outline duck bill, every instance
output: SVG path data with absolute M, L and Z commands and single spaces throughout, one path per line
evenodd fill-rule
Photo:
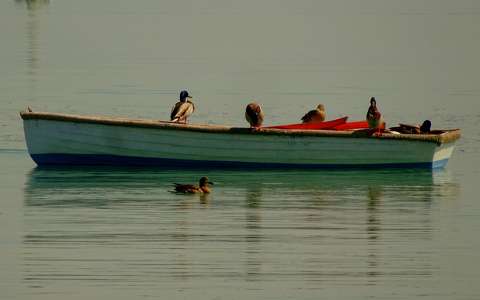
M 208 182 L 208 184 L 213 185 L 215 184 L 212 182 Z

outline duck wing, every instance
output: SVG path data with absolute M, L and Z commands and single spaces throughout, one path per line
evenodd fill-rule
M 181 119 L 185 119 L 193 113 L 195 109 L 193 102 L 189 101 L 185 101 L 187 102 L 177 102 L 172 110 L 171 115 L 171 121 L 177 121 Z
M 378 112 L 373 118 L 367 119 L 367 120 L 369 127 L 373 129 L 380 128 L 384 122 L 382 117 L 380 113 Z
M 176 115 L 177 115 L 181 106 L 184 102 L 182 102 L 180 101 L 176 103 L 172 109 L 170 117 L 171 120 L 174 120 Z
M 195 111 L 195 107 L 194 103 L 188 100 L 187 103 L 188 105 L 185 110 L 184 116 L 187 117 L 191 115 Z
M 374 107 L 370 106 L 367 112 L 366 119 L 369 120 L 376 120 L 380 119 L 381 115 L 377 107 Z
M 310 122 L 317 112 L 317 110 L 312 110 L 308 112 L 300 119 L 304 122 L 302 123 L 306 123 Z
M 188 184 L 181 184 L 175 183 L 175 191 L 177 192 L 190 193 L 194 193 L 197 189 L 198 188 L 194 185 Z
M 323 122 L 325 119 L 325 112 L 317 109 L 318 110 L 312 110 L 306 113 L 301 119 L 304 122 L 302 123 L 319 122 Z
M 247 110 L 245 113 L 245 118 L 250 125 L 253 126 L 254 126 L 256 118 L 254 114 L 253 117 Z

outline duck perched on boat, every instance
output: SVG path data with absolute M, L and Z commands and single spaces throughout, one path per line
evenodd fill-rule
M 396 127 L 391 127 L 390 130 L 398 132 L 402 134 L 429 134 L 431 131 L 431 122 L 430 120 L 426 120 L 421 124 L 423 125 L 413 125 L 401 123 Z
M 178 122 L 185 123 L 187 122 L 187 118 L 195 111 L 195 107 L 192 101 L 189 100 L 192 99 L 192 98 L 186 90 L 180 91 L 180 95 L 179 100 L 172 109 L 170 118 L 172 122 Z
M 368 123 L 370 129 L 376 129 L 378 134 L 380 131 L 384 127 L 384 123 L 383 118 L 377 106 L 375 97 L 370 98 L 370 104 L 369 108 L 367 112 L 366 119 Z
M 326 116 L 324 104 L 319 104 L 316 109 L 312 110 L 311 110 L 304 115 L 301 119 L 303 123 L 313 123 L 322 122 L 324 121 Z
M 260 105 L 254 102 L 251 103 L 246 106 L 245 116 L 246 120 L 250 124 L 251 128 L 254 128 L 261 127 L 262 124 L 264 119 L 264 115 L 263 110 L 262 110 Z
M 199 181 L 199 185 L 198 186 L 190 184 L 181 184 L 175 183 L 175 191 L 181 193 L 191 194 L 196 193 L 202 193 L 207 194 L 205 193 L 210 193 L 211 191 L 208 185 L 214 185 L 212 184 L 214 183 L 209 181 L 208 177 L 201 177 Z
M 425 133 L 430 133 L 431 131 L 431 126 L 432 124 L 430 120 L 425 120 L 420 127 L 420 133 L 427 134 Z

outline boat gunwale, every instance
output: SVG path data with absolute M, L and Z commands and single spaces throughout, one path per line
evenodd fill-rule
M 147 119 L 134 119 L 118 117 L 79 115 L 55 113 L 43 112 L 33 112 L 23 111 L 19 113 L 23 120 L 45 120 L 108 125 L 115 126 L 137 127 L 144 128 L 174 130 L 190 131 L 212 133 L 249 134 L 261 135 L 302 136 L 336 137 L 347 138 L 365 138 L 395 140 L 406 140 L 424 142 L 432 142 L 439 145 L 453 142 L 459 139 L 461 135 L 460 129 L 436 130 L 434 131 L 443 133 L 437 134 L 398 134 L 384 133 L 379 136 L 373 135 L 369 135 L 365 130 L 355 131 L 313 130 L 282 129 L 266 128 L 260 128 L 253 130 L 249 128 L 233 127 L 220 125 L 198 124 L 184 124 L 166 121 Z

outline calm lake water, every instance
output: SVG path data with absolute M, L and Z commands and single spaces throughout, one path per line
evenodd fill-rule
M 417 1 L 353 0 L 333 1 L 229 1 L 209 0 L 187 1 L 67 1 L 0 1 L 0 299 L 192 299 L 368 299 L 480 299 L 480 201 L 477 197 L 480 171 L 480 58 L 480 2 L 431 0 Z M 435 128 L 462 128 L 463 135 L 446 170 L 433 172 L 425 171 L 179 171 L 147 169 L 80 168 L 38 169 L 28 156 L 18 112 L 29 105 L 35 110 L 166 119 L 180 89 L 189 89 L 198 108 L 190 122 L 246 126 L 242 109 L 252 98 L 263 104 L 267 124 L 292 123 L 317 104 L 324 103 L 329 118 L 348 115 L 355 121 L 364 118 L 370 96 L 375 96 L 388 124 L 417 123 L 430 118 Z M 173 182 L 194 182 L 206 174 L 215 183 L 213 193 L 207 196 L 186 196 L 170 193 Z

